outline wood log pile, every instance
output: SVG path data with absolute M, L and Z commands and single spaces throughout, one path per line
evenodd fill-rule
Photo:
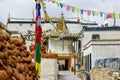
M 120 70 L 115 69 L 111 68 L 105 68 L 97 67 L 99 68 L 95 68 L 90 71 L 90 77 L 91 79 L 89 80 L 120 80 Z
M 30 52 L 28 52 L 26 46 L 24 44 L 22 39 L 18 38 L 11 38 L 9 34 L 4 31 L 5 30 L 0 29 L 0 80 L 37 80 L 37 75 L 35 69 L 35 64 L 31 62 L 32 57 L 30 56 Z

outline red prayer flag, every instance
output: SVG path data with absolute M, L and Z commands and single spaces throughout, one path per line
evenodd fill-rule
M 112 13 L 108 13 L 107 16 L 107 18 L 112 18 Z
M 66 10 L 70 11 L 68 10 L 70 10 L 70 6 L 68 5 L 67 4 Z
M 87 10 L 87 15 L 90 16 L 91 14 L 91 10 Z
M 48 2 L 49 2 L 53 0 L 48 0 Z

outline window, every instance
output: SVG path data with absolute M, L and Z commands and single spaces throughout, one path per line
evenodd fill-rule
M 93 34 L 92 37 L 92 39 L 100 39 L 100 35 L 98 34 Z
M 85 56 L 85 69 L 86 71 L 90 71 L 91 70 L 92 62 L 91 63 L 92 59 L 91 61 L 92 57 L 91 59 L 91 54 L 89 54 Z

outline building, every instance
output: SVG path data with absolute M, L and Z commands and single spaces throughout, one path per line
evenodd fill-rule
M 76 61 L 77 61 L 76 64 L 80 62 L 80 57 L 81 53 L 80 55 L 81 49 L 81 40 L 79 39 L 80 35 L 79 35 L 81 31 L 83 28 L 84 27 L 89 27 L 93 26 L 95 27 L 99 24 L 95 23 L 84 23 L 73 21 L 64 20 L 63 18 L 58 19 L 60 18 L 55 19 L 53 18 L 51 22 L 50 20 L 46 21 L 42 20 L 42 27 L 43 35 L 42 39 L 43 43 L 47 46 L 45 46 L 46 48 L 46 52 L 56 53 L 60 55 L 58 58 L 60 61 L 62 67 L 63 67 L 63 65 L 65 70 L 69 70 L 72 67 L 74 67 L 74 54 L 75 52 L 78 58 Z M 25 19 L 25 20 L 20 18 L 20 19 L 14 18 L 18 20 L 11 20 L 9 17 L 7 25 L 7 29 L 12 32 L 17 31 L 23 35 L 26 40 L 26 42 L 25 42 L 28 48 L 29 46 L 30 45 L 34 43 L 35 36 L 34 32 L 35 34 L 35 21 L 32 20 L 34 19 L 29 20 Z M 64 54 L 65 56 L 65 57 L 63 56 Z M 65 67 L 66 66 L 68 67 Z
M 75 45 L 73 45 L 73 43 L 75 40 L 76 42 L 79 37 L 78 34 L 80 31 L 81 26 L 80 26 L 78 22 L 77 24 L 75 23 L 67 23 L 64 19 L 63 17 L 59 19 L 56 23 L 56 28 L 49 33 L 50 34 L 44 34 L 46 35 L 42 37 L 47 41 L 45 42 L 49 44 L 47 44 L 47 49 L 48 53 L 53 53 L 58 54 L 58 62 L 60 70 L 71 70 L 69 69 L 73 67 L 74 69 L 74 62 L 76 62 L 75 60 L 78 58 L 73 56 L 76 56 L 75 47 L 74 49 Z M 71 28 L 73 28 L 72 26 L 75 25 L 77 26 L 74 26 L 74 29 Z M 70 25 L 68 24 L 71 24 L 71 26 Z
M 10 31 L 12 36 L 13 35 L 15 35 L 13 34 L 18 35 L 18 38 L 20 33 L 22 36 L 25 40 L 26 45 L 28 50 L 29 50 L 29 45 L 33 44 L 35 37 L 35 22 L 33 21 L 8 21 L 6 29 Z M 15 34 L 15 32 L 16 32 L 16 33 Z
M 98 24 L 96 23 L 82 23 L 74 21 L 68 21 L 63 19 L 65 18 L 61 17 L 61 18 L 57 20 L 59 21 L 53 21 L 55 27 L 54 28 L 49 30 L 46 32 L 44 32 L 44 35 L 46 35 L 42 37 L 45 39 L 45 43 L 47 43 L 47 49 L 48 53 L 54 53 L 58 54 L 58 61 L 60 68 L 63 68 L 60 70 L 67 70 L 74 69 L 76 65 L 79 61 L 79 53 L 81 48 L 80 45 L 81 43 L 79 39 L 80 37 L 80 35 L 79 35 L 83 27 L 87 26 L 91 26 L 91 25 L 95 26 Z
M 111 27 L 87 27 L 83 29 L 83 33 L 80 35 L 83 35 L 83 38 L 81 39 L 82 43 L 82 53 L 83 57 L 82 58 L 83 66 L 85 66 L 85 70 L 89 71 L 90 70 L 95 67 L 99 66 L 100 67 L 110 67 L 120 69 L 120 53 L 119 55 L 120 51 L 120 27 L 118 26 L 113 26 Z

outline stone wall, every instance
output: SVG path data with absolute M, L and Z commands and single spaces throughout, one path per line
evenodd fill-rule
M 107 68 L 97 67 L 99 68 L 95 68 L 90 71 L 90 77 L 91 79 L 89 80 L 120 80 L 120 71 L 116 69 L 111 68 Z

